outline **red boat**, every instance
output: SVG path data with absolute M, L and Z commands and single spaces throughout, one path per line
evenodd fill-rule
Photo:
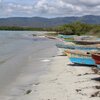
M 100 53 L 96 53 L 92 54 L 92 57 L 97 65 L 100 65 Z

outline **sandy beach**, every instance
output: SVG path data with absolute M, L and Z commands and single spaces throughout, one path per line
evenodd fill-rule
M 100 94 L 98 94 L 100 91 L 100 81 L 96 81 L 93 79 L 100 77 L 100 75 L 95 74 L 91 69 L 91 67 L 84 66 L 72 65 L 67 56 L 61 56 L 61 52 L 59 49 L 58 55 L 52 58 L 52 62 L 50 64 L 49 72 L 44 75 L 40 76 L 39 80 L 34 83 L 33 84 L 31 89 L 26 91 L 24 95 L 16 98 L 17 99 L 8 99 L 11 100 L 99 100 L 100 98 Z

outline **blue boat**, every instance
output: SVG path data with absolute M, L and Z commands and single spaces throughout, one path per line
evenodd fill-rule
M 100 40 L 74 40 L 73 42 L 77 44 L 86 45 L 99 44 L 100 44 Z
M 58 38 L 64 38 L 65 39 L 69 38 L 73 38 L 78 35 L 64 35 L 60 34 L 59 33 Z
M 73 42 L 74 41 L 74 37 L 77 35 L 63 35 L 59 34 L 58 37 L 59 38 L 63 38 L 65 40 L 63 41 L 69 42 Z
M 91 58 L 87 58 L 77 57 L 79 58 L 73 57 L 71 57 L 69 58 L 72 63 L 80 64 L 91 65 L 95 65 L 95 63 L 93 59 Z
M 91 65 L 95 65 L 95 61 L 92 59 L 91 54 L 92 52 L 83 51 L 79 50 L 66 50 L 65 53 L 69 58 L 72 63 L 80 64 Z
M 87 50 L 100 50 L 100 48 L 96 46 L 91 45 L 93 46 L 87 45 L 88 46 L 80 45 L 75 45 L 63 44 L 59 43 L 55 45 L 59 48 L 72 49 Z
M 58 43 L 55 45 L 59 48 L 70 49 L 74 49 L 76 48 L 72 45 L 70 45 Z
M 78 45 L 80 46 L 76 45 L 75 48 L 75 49 L 84 50 L 100 50 L 100 48 L 95 46 L 86 46 Z

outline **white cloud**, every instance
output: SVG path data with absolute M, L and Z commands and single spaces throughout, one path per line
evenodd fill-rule
M 100 5 L 100 0 L 79 0 L 81 4 L 86 5 L 94 6 L 99 5 Z
M 77 16 L 89 14 L 94 15 L 100 15 L 100 0 L 36 0 L 34 4 L 33 3 L 33 2 L 29 4 L 23 4 L 19 2 L 20 3 L 8 2 L 10 3 L 3 2 L 5 3 L 1 2 L 3 0 L 0 0 L 0 13 L 1 11 L 0 15 L 1 15 L 5 14 L 4 17 L 5 15 L 6 17 L 6 13 L 10 15 L 8 16 L 14 16 L 12 15 L 17 16 L 24 15 L 28 16 L 28 12 L 29 14 L 29 16 L 40 16 L 53 17 L 60 16 L 58 17 L 63 16 L 75 16 L 73 15 Z
M 59 0 L 67 3 L 76 4 L 82 4 L 83 5 L 88 4 L 92 5 L 91 4 L 93 5 L 100 4 L 100 0 Z

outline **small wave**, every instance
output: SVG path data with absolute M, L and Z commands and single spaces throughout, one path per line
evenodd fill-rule
M 40 61 L 44 62 L 50 62 L 50 60 L 48 59 L 45 59 Z

